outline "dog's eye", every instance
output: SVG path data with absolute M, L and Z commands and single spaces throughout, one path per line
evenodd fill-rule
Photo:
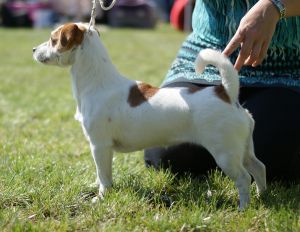
M 55 46 L 56 45 L 58 40 L 53 38 L 50 38 L 52 46 Z

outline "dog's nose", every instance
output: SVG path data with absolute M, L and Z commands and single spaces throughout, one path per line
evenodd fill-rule
M 34 47 L 33 50 L 34 53 L 36 51 L 36 47 Z

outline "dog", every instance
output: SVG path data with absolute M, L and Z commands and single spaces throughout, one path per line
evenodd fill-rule
M 220 86 L 214 86 L 186 88 L 182 87 L 164 88 L 157 88 L 142 82 L 130 80 L 121 75 L 112 63 L 106 50 L 101 41 L 99 32 L 94 28 L 82 23 L 67 23 L 53 31 L 49 40 L 33 49 L 33 56 L 35 60 L 43 64 L 61 66 L 71 66 L 72 84 L 74 97 L 77 103 L 75 118 L 81 123 L 85 135 L 90 144 L 91 151 L 96 166 L 97 182 L 99 189 L 99 196 L 103 197 L 108 188 L 112 188 L 112 160 L 113 152 L 130 152 L 156 146 L 169 146 L 187 142 L 203 146 L 211 153 L 219 167 L 234 181 L 239 193 L 240 204 L 238 209 L 244 209 L 250 201 L 251 174 L 256 182 L 258 195 L 266 189 L 266 173 L 264 164 L 257 159 L 254 153 L 252 135 L 254 127 L 254 121 L 248 111 L 241 107 L 238 103 L 239 85 L 238 74 L 228 59 L 218 51 L 207 49 L 200 52 L 195 63 L 197 72 L 201 73 L 208 64 L 214 65 L 219 69 L 222 82 Z

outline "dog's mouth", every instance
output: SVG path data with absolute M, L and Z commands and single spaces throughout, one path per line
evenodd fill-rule
M 55 54 L 50 53 L 47 49 L 42 48 L 40 49 L 35 49 L 33 53 L 33 56 L 34 60 L 42 64 L 51 64 L 55 59 L 59 60 L 58 59 Z
M 47 64 L 48 63 L 50 59 L 48 58 L 44 58 L 44 57 L 39 60 L 41 63 Z
M 36 60 L 38 62 L 45 64 L 47 64 L 48 63 L 50 59 L 49 58 L 42 55 L 39 55 L 35 53 L 33 54 L 34 60 Z

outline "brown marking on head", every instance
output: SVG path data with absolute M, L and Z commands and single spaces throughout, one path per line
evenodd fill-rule
M 147 101 L 154 95 L 159 91 L 159 88 L 153 87 L 151 85 L 143 83 L 140 83 L 136 85 L 133 85 L 130 89 L 127 101 L 131 107 L 136 107 Z
M 188 93 L 192 94 L 198 91 L 200 91 L 206 88 L 207 87 L 209 86 L 202 86 L 194 85 L 190 85 L 188 88 Z
M 54 48 L 55 46 L 59 52 L 63 52 L 67 51 L 71 49 L 75 46 L 77 46 L 81 44 L 83 40 L 85 31 L 86 29 L 79 26 L 73 23 L 68 23 L 59 28 L 51 34 L 51 44 Z
M 229 104 L 231 104 L 231 102 L 230 98 L 227 93 L 223 85 L 218 85 L 220 86 L 215 86 L 214 89 L 214 91 L 217 97 L 218 97 L 225 102 Z

